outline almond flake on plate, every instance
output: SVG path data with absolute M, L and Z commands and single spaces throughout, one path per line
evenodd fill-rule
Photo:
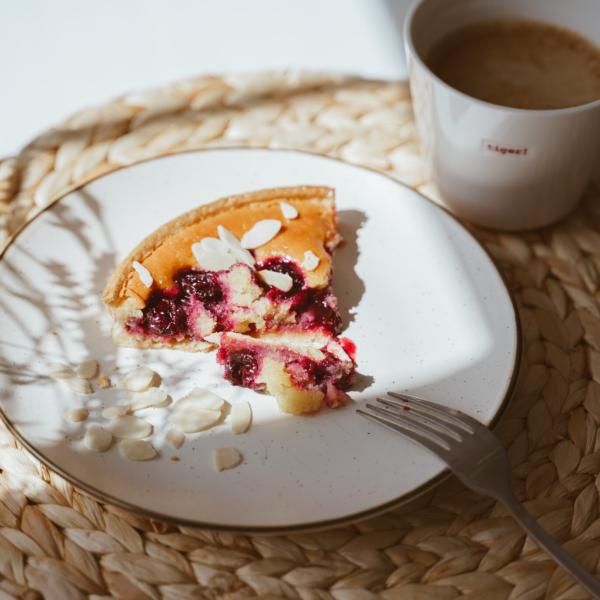
M 212 459 L 213 467 L 218 471 L 228 470 L 236 467 L 242 462 L 243 458 L 241 454 L 234 448 L 219 448 L 212 451 Z
M 89 410 L 82 408 L 77 408 L 67 411 L 67 417 L 70 421 L 75 422 L 83 422 L 88 418 L 89 414 Z
M 185 440 L 185 434 L 181 430 L 176 427 L 172 427 L 166 432 L 165 439 L 173 448 L 178 449 L 182 446 Z
M 183 398 L 192 399 L 199 406 L 208 410 L 221 410 L 225 404 L 225 400 L 210 391 L 203 388 L 192 388 Z
M 123 439 L 139 439 L 147 437 L 152 434 L 153 430 L 152 424 L 140 418 L 130 415 L 125 415 L 115 419 L 111 426 L 111 431 L 114 436 L 115 437 Z
M 221 421 L 222 417 L 222 409 L 225 403 L 224 400 L 208 391 L 198 388 L 194 388 L 191 392 L 184 397 L 180 399 L 174 404 L 171 417 L 171 422 L 185 433 L 191 433 L 198 432 L 213 427 Z
M 199 407 L 208 410 L 221 410 L 225 404 L 225 400 L 219 396 L 206 389 L 195 387 L 179 400 L 180 403 L 183 400 L 192 401 Z
M 99 370 L 99 366 L 98 361 L 94 359 L 90 359 L 82 362 L 77 366 L 76 371 L 78 376 L 84 379 L 90 379 L 94 378 L 97 374 Z
M 227 245 L 230 250 L 237 259 L 237 260 L 250 266 L 254 268 L 255 260 L 252 254 L 242 246 L 239 240 L 229 230 L 219 224 L 217 229 L 220 240 Z
M 156 374 L 153 370 L 147 367 L 137 367 L 127 374 L 123 381 L 123 387 L 127 390 L 135 392 L 140 392 L 145 390 L 152 386 L 155 380 Z
M 147 408 L 161 408 L 169 406 L 171 403 L 171 399 L 165 390 L 161 388 L 150 388 L 142 392 L 136 392 L 129 404 L 130 410 L 135 411 Z
M 230 424 L 232 432 L 236 434 L 244 433 L 249 429 L 252 418 L 252 413 L 250 404 L 247 401 L 241 400 L 232 405 L 230 416 Z
M 172 422 L 176 425 L 181 428 L 184 433 L 194 433 L 206 430 L 218 424 L 222 416 L 220 411 L 209 410 L 191 406 L 181 407 L 173 413 Z
M 130 411 L 130 407 L 127 405 L 112 405 L 114 406 L 109 406 L 103 409 L 102 413 L 101 413 L 104 418 L 109 419 L 115 419 L 122 416 L 127 415 Z
M 265 283 L 282 291 L 285 292 L 289 291 L 293 285 L 293 279 L 286 273 L 281 273 L 267 269 L 258 271 L 258 275 Z
M 90 424 L 86 430 L 83 440 L 84 444 L 90 449 L 99 452 L 105 452 L 110 446 L 112 442 L 112 436 L 111 432 L 96 424 Z
M 272 240 L 279 232 L 282 225 L 280 221 L 275 219 L 266 219 L 258 222 L 248 231 L 243 236 L 241 240 L 242 247 L 249 250 L 258 248 Z
M 191 250 L 197 262 L 203 269 L 211 271 L 217 271 L 229 269 L 232 265 L 236 263 L 236 258 L 228 245 L 219 239 L 207 237 L 209 238 L 203 238 L 200 242 L 192 244 Z
M 133 269 L 137 272 L 141 282 L 147 289 L 153 286 L 154 280 L 149 270 L 143 265 L 137 261 L 133 261 L 132 264 Z
M 63 363 L 47 363 L 48 376 L 54 379 L 60 380 L 65 379 L 69 379 L 75 376 L 75 373 L 72 368 L 67 365 Z
M 311 271 L 315 270 L 318 266 L 320 262 L 319 257 L 314 254 L 310 249 L 304 253 L 304 257 L 303 261 L 301 265 L 306 271 Z
M 124 439 L 119 444 L 119 452 L 123 458 L 134 461 L 142 461 L 149 460 L 155 457 L 157 453 L 153 446 L 148 442 L 144 440 L 134 439 Z
M 292 220 L 298 217 L 298 210 L 292 205 L 284 201 L 281 201 L 280 204 L 281 211 L 284 217 L 289 220 Z
M 77 377 L 73 377 L 65 380 L 69 388 L 74 392 L 78 394 L 85 395 L 91 394 L 93 392 L 93 388 L 91 384 L 88 380 Z

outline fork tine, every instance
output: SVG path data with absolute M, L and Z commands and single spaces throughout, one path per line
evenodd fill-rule
M 361 409 L 356 409 L 357 413 L 366 418 L 396 432 L 398 432 L 407 437 L 419 445 L 424 447 L 433 453 L 439 456 L 447 452 L 445 448 L 432 442 L 427 438 L 404 426 L 395 422 L 390 419 L 366 412 Z
M 464 431 L 462 428 L 452 428 L 448 420 L 437 417 L 430 412 L 416 410 L 412 405 L 399 403 L 385 398 L 377 397 L 376 399 L 379 403 L 384 405 L 390 413 L 397 415 L 414 423 L 418 426 L 422 426 L 433 430 L 437 433 L 451 438 L 457 442 L 461 442 Z
M 441 421 L 448 425 L 452 425 L 467 433 L 473 434 L 475 430 L 470 421 L 475 421 L 470 417 L 459 411 L 455 411 L 428 401 L 422 400 L 421 398 L 393 392 L 388 392 L 389 398 L 385 398 L 387 402 L 399 408 L 408 408 L 416 413 L 436 419 Z
M 361 414 L 373 416 L 377 416 L 379 421 L 387 423 L 391 428 L 401 432 L 434 452 L 449 451 L 451 446 L 450 441 L 434 430 L 420 424 L 414 422 L 397 413 L 389 411 L 383 408 L 367 403 L 366 408 L 370 409 L 375 415 L 358 410 Z
M 484 427 L 478 421 L 466 414 L 456 410 L 448 408 L 433 402 L 428 401 L 418 397 L 395 392 L 388 392 L 387 395 L 393 397 L 388 402 L 394 403 L 399 407 L 408 405 L 412 409 L 425 415 L 438 417 L 447 423 L 451 423 L 469 433 L 475 433 L 476 428 Z
M 451 430 L 438 421 L 419 415 L 415 414 L 415 411 L 403 409 L 399 411 L 396 406 L 392 409 L 379 407 L 376 407 L 378 412 L 398 420 L 420 432 L 420 433 L 442 441 L 450 449 L 456 443 L 460 443 L 462 439 L 459 433 Z M 377 397 L 377 401 L 381 402 L 383 399 Z M 373 406 L 367 404 L 368 407 L 373 409 Z

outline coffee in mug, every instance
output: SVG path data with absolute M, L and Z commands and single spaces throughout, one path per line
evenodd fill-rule
M 536 21 L 507 19 L 479 23 L 466 26 L 446 36 L 431 50 L 426 58 L 426 63 L 435 75 L 454 88 L 475 98 L 494 104 L 515 108 L 540 110 L 557 109 L 581 105 L 600 99 L 600 49 L 579 34 L 564 28 Z

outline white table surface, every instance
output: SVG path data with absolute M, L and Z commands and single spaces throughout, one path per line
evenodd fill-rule
M 128 91 L 143 89 L 201 73 L 237 72 L 286 67 L 336 71 L 386 79 L 406 77 L 401 24 L 411 0 L 104 0 L 100 2 L 91 0 L 19 0 L 0 2 L 1 37 L 0 158 L 14 154 L 34 136 L 82 107 L 101 103 Z

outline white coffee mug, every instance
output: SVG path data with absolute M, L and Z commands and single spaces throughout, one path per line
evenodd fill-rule
M 424 61 L 433 46 L 449 33 L 463 26 L 487 20 L 506 18 L 532 19 L 565 27 L 582 35 L 600 47 L 600 0 L 430 0 L 420 0 L 413 5 L 406 19 L 404 31 L 413 104 L 429 177 L 436 183 L 446 205 L 457 215 L 479 225 L 502 230 L 522 230 L 544 226 L 563 217 L 576 206 L 586 185 L 600 169 L 600 100 L 574 107 L 552 110 L 528 110 L 503 107 L 473 98 L 451 87 L 433 74 Z

